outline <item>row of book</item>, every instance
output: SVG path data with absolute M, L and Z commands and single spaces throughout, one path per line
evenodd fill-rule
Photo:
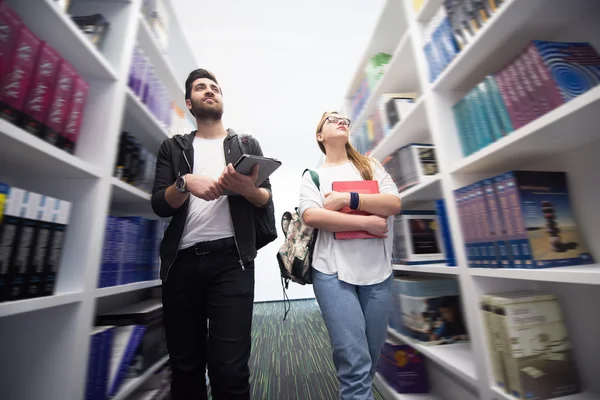
M 425 47 L 424 51 L 429 69 L 429 81 L 433 82 L 465 46 L 472 41 L 477 33 L 497 11 L 503 0 L 444 0 L 443 5 L 426 25 L 423 30 Z
M 68 152 L 73 154 L 80 132 L 89 86 L 71 65 L 46 42 L 40 39 L 28 28 L 6 2 L 0 2 L 0 24 L 3 28 L 0 46 L 0 116 L 10 122 Z
M 465 325 L 458 281 L 453 278 L 446 278 L 414 276 L 395 276 L 393 286 L 392 307 L 389 322 L 390 328 L 412 339 L 417 343 L 427 345 L 439 345 L 459 342 L 468 340 L 468 333 Z
M 378 82 L 385 72 L 385 68 L 390 61 L 392 57 L 390 54 L 384 53 L 377 53 L 368 60 L 364 68 L 364 73 L 365 75 L 352 97 L 351 102 L 351 119 L 355 119 L 365 106 L 369 98 L 370 94 L 375 88 Z
M 572 211 L 566 172 L 530 171 L 511 171 L 492 178 L 477 182 L 454 191 L 468 260 L 469 267 L 492 268 L 542 268 L 586 264 L 595 262 L 578 227 L 576 219 Z
M 57 275 L 61 262 L 63 246 L 71 209 L 71 203 L 0 183 L 0 302 L 53 295 Z
M 136 96 L 137 95 L 150 111 L 164 127 L 170 127 L 173 116 L 172 102 L 171 95 L 156 73 L 152 64 L 148 56 L 146 56 L 142 49 L 136 46 L 133 52 L 133 57 L 128 79 L 128 85 Z
M 387 93 L 380 96 L 374 113 L 353 133 L 351 138 L 353 146 L 362 154 L 366 154 L 371 150 L 385 137 L 389 135 L 394 127 L 403 119 L 407 116 L 410 111 L 414 108 L 414 104 L 417 97 L 417 93 Z
M 157 157 L 150 151 L 142 146 L 133 135 L 127 132 L 122 132 L 118 146 L 117 157 L 113 176 L 142 190 L 150 194 L 153 184 Z
M 160 299 L 150 299 L 96 316 L 94 329 L 90 335 L 90 345 L 86 383 L 86 400 L 103 400 L 115 396 L 122 387 L 130 380 L 138 377 L 161 360 L 167 355 L 167 350 L 164 336 L 163 313 L 162 303 Z
M 377 372 L 397 394 L 420 394 L 429 393 L 429 381 L 426 368 L 426 361 L 422 354 L 412 347 L 408 345 L 401 345 L 386 341 L 383 348 L 377 367 Z
M 554 42 L 534 40 L 529 45 L 507 64 L 494 74 L 486 77 L 483 81 L 470 90 L 462 99 L 452 107 L 463 154 L 467 156 L 487 146 L 600 84 L 600 54 L 587 42 Z
M 106 226 L 103 249 L 103 254 L 98 283 L 99 288 L 126 284 L 157 279 L 159 278 L 159 248 L 167 223 L 160 220 L 152 220 L 141 217 L 122 217 L 108 216 Z
M 400 192 L 405 190 L 422 182 L 429 177 L 435 176 L 439 171 L 436 155 L 435 148 L 432 144 L 420 144 L 414 143 L 400 148 L 393 153 L 382 162 L 384 167 L 394 181 Z
M 560 304 L 556 296 L 550 293 L 526 290 L 482 295 L 480 301 L 480 306 L 491 357 L 493 378 L 496 385 L 515 398 L 524 400 L 533 398 L 542 400 L 572 395 L 581 392 L 581 385 L 572 351 L 571 343 Z

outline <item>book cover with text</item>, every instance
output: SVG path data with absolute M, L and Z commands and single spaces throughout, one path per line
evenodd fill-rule
M 379 188 L 377 180 L 370 180 L 368 181 L 340 181 L 332 183 L 332 190 L 339 192 L 355 192 L 361 194 L 379 194 Z M 352 239 L 361 239 L 380 238 L 365 231 L 350 231 L 348 232 L 339 232 L 335 233 L 334 237 L 339 240 Z M 344 207 L 339 211 L 344 213 L 358 215 L 369 215 L 368 213 L 352 210 L 348 207 Z

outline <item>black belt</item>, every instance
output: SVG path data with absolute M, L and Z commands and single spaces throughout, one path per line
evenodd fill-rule
M 197 255 L 203 255 L 225 251 L 236 247 L 235 239 L 232 237 L 221 239 L 216 240 L 203 242 L 199 242 L 188 248 L 182 251 L 193 251 Z

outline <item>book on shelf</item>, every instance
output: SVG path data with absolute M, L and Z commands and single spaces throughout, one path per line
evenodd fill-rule
M 69 109 L 67 117 L 65 121 L 65 125 L 60 145 L 61 148 L 71 154 L 74 154 L 76 145 L 80 132 L 83 119 L 84 109 L 86 104 L 89 87 L 88 83 L 84 81 L 81 77 L 77 76 L 75 81 Z
M 114 334 L 114 327 L 110 326 L 100 326 L 94 328 L 90 335 L 90 343 L 86 381 L 85 400 L 95 400 L 106 399 L 108 390 L 108 386 L 111 356 L 113 346 Z
M 464 156 L 468 156 L 502 138 L 600 84 L 600 56 L 594 47 L 586 42 L 556 42 L 533 40 L 515 57 L 508 63 L 476 85 L 452 107 L 456 127 Z
M 398 331 L 414 340 L 418 343 L 426 345 L 439 345 L 459 342 L 469 340 L 464 320 L 458 283 L 456 279 L 414 276 L 401 276 L 394 279 L 395 295 L 393 299 L 396 303 L 394 307 L 402 317 Z
M 435 176 L 439 172 L 436 155 L 435 148 L 432 144 L 413 143 L 398 149 L 389 157 L 383 163 L 384 167 L 394 181 L 400 192 L 420 183 L 427 177 Z
M 152 186 L 154 179 L 156 160 L 156 156 L 141 145 L 133 135 L 127 132 L 122 132 L 120 137 L 113 176 L 122 181 L 132 185 L 147 193 L 151 191 Z
M 367 181 L 336 181 L 332 183 L 332 191 L 349 193 L 350 192 L 355 192 L 361 194 L 379 194 L 379 186 L 377 180 L 369 180 Z M 338 240 L 359 239 L 376 239 L 380 237 L 373 235 L 366 231 L 348 231 L 346 232 L 336 232 L 333 237 Z M 355 215 L 371 215 L 362 211 L 353 210 L 348 207 L 345 207 L 338 211 L 343 213 Z
M 404 210 L 394 217 L 394 222 L 392 260 L 394 264 L 413 265 L 437 264 L 446 262 L 446 258 L 439 229 L 438 217 L 434 211 L 428 210 Z
M 389 54 L 380 52 L 374 55 L 368 60 L 364 70 L 370 90 L 374 89 L 379 81 L 383 76 L 385 72 L 387 66 L 393 57 Z
M 428 377 L 426 369 L 426 361 L 423 355 L 409 345 L 400 345 L 391 343 L 386 340 L 377 367 L 377 372 L 397 394 L 418 394 L 429 393 L 429 386 Z
M 486 306 L 484 318 L 486 331 L 491 351 L 495 383 L 507 393 L 518 399 L 551 399 L 575 394 L 581 392 L 581 384 L 575 364 L 568 332 L 560 304 L 555 294 L 533 291 L 516 291 L 504 293 L 489 294 L 482 296 L 481 302 Z
M 397 123 L 406 117 L 414 107 L 415 102 L 418 96 L 417 93 L 412 92 L 410 93 L 386 93 L 380 96 L 378 108 L 381 116 L 381 121 L 383 129 L 383 135 L 384 137 L 388 135 Z
M 449 266 L 457 266 L 456 261 L 451 234 L 451 230 L 448 218 L 446 204 L 444 199 L 439 199 L 435 201 L 436 212 L 438 219 L 438 229 L 443 242 L 443 246 L 445 254 L 446 260 L 446 264 Z
M 72 15 L 71 18 L 75 24 L 83 33 L 90 42 L 96 47 L 101 50 L 103 49 L 106 37 L 110 27 L 110 22 L 105 18 L 103 14 L 95 13 L 96 14 L 84 15 Z
M 73 92 L 78 75 L 74 69 L 67 61 L 62 59 L 58 74 L 57 83 L 47 120 L 46 128 L 42 136 L 43 139 L 56 146 L 61 146 L 64 136 L 64 130 L 68 116 L 69 109 L 70 111 Z
M 460 218 L 469 266 L 484 268 L 540 268 L 587 264 L 593 263 L 594 259 L 589 250 L 579 230 L 576 219 L 572 211 L 566 173 L 562 172 L 534 171 L 511 171 L 476 183 L 454 191 Z
M 114 333 L 113 344 L 111 355 L 107 395 L 111 397 L 116 395 L 126 379 L 128 371 L 134 361 L 136 351 L 142 340 L 146 327 L 142 325 L 127 325 L 123 326 L 117 326 L 113 328 Z
M 60 266 L 65 231 L 69 219 L 71 203 L 55 199 L 4 184 L 0 184 L 0 197 L 4 199 L 0 221 L 0 301 L 17 300 L 36 297 L 52 295 L 54 290 L 56 275 Z

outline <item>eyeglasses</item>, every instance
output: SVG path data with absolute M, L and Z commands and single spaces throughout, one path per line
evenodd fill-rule
M 351 120 L 347 118 L 338 117 L 334 116 L 328 116 L 326 119 L 327 122 L 335 124 L 339 123 L 341 120 L 342 124 L 343 125 L 347 125 L 345 126 L 349 127 L 351 123 Z

